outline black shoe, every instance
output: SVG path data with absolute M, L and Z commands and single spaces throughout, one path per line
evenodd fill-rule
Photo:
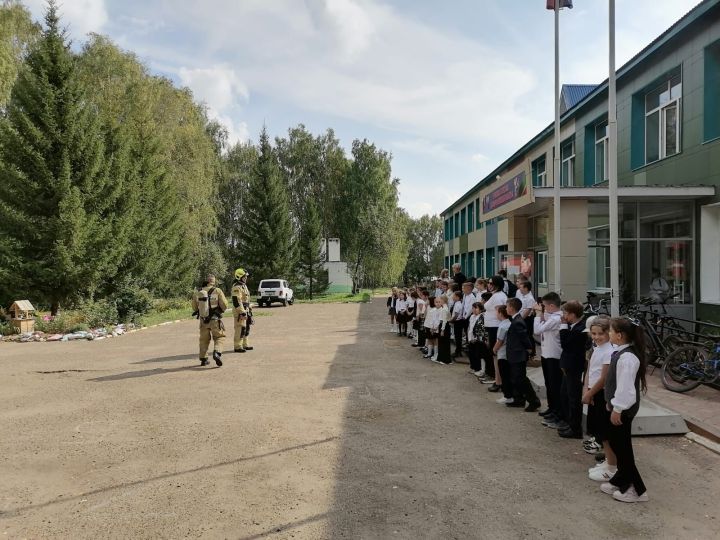
M 538 415 L 543 417 L 547 417 L 553 414 L 553 411 L 550 409 L 548 408 L 544 410 L 539 412 L 538 411 Z
M 501 386 L 500 386 L 495 383 L 493 383 L 488 389 L 489 392 L 498 392 L 501 390 Z
M 534 412 L 538 410 L 540 408 L 541 404 L 540 402 L 535 402 L 537 403 L 529 403 L 527 407 L 525 408 L 525 412 Z
M 239 353 L 244 353 L 247 351 L 243 348 L 236 348 L 235 347 L 234 352 Z
M 565 430 L 562 430 L 558 431 L 558 435 L 563 438 L 579 439 L 583 439 L 582 433 L 578 432 L 574 432 L 573 430 L 569 429 Z
M 251 346 L 246 346 L 245 349 L 247 351 L 251 351 L 255 348 Z
M 510 408 L 521 408 L 525 407 L 525 402 L 517 402 L 513 401 L 512 403 L 506 403 L 506 406 Z
M 221 353 L 218 351 L 214 351 L 213 356 L 215 362 L 218 367 L 220 367 L 222 366 Z
M 207 358 L 203 359 L 200 359 L 200 366 L 207 366 L 209 363 Z

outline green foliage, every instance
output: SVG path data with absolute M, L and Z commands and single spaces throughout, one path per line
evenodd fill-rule
M 247 202 L 243 208 L 247 225 L 241 229 L 241 241 L 243 253 L 248 266 L 252 271 L 251 278 L 255 284 L 262 279 L 273 277 L 281 278 L 289 275 L 294 266 L 295 254 L 293 243 L 293 232 L 289 211 L 288 194 L 280 173 L 276 155 L 270 144 L 265 127 L 260 136 L 259 158 L 253 170 L 250 183 Z
M 10 94 L 29 47 L 36 41 L 40 34 L 40 26 L 33 23 L 29 11 L 17 0 L 3 0 L 0 4 L 0 110 L 4 107 L 9 99 Z
M 317 295 L 312 299 L 307 298 L 305 299 L 297 299 L 296 302 L 301 304 L 310 303 L 366 303 L 370 301 L 372 296 L 370 292 L 359 292 L 354 294 L 343 293 L 323 294 Z
M 83 317 L 82 313 L 78 311 L 68 311 L 54 317 L 52 320 L 46 321 L 40 317 L 36 317 L 35 328 L 37 330 L 49 334 L 59 334 L 68 333 L 79 327 L 86 324 Z
M 322 251 L 321 224 L 320 218 L 314 198 L 305 199 L 305 206 L 300 227 L 300 232 L 298 240 L 298 260 L 296 270 L 296 279 L 305 294 L 310 298 L 325 291 L 328 286 L 328 273 L 324 266 L 325 258 Z
M 119 320 L 118 310 L 115 302 L 105 299 L 95 301 L 85 300 L 78 305 L 77 310 L 81 315 L 83 323 L 92 328 L 98 328 L 117 324 Z
M 120 322 L 137 322 L 141 316 L 149 312 L 152 307 L 153 301 L 151 293 L 146 289 L 129 279 L 126 279 L 119 283 L 116 291 L 114 297 L 118 315 Z
M 13 335 L 17 333 L 17 329 L 8 322 L 2 321 L 0 321 L 0 335 L 5 336 Z
M 191 310 L 191 303 L 189 299 L 185 298 L 163 298 L 161 299 L 155 299 L 152 304 L 152 311 L 158 313 L 162 313 L 175 310 Z
M 405 280 L 409 282 L 420 282 L 438 274 L 443 265 L 443 248 L 442 241 L 443 223 L 439 216 L 425 215 L 417 219 L 411 219 L 408 224 L 407 235 L 409 242 L 409 251 L 408 258 L 404 273 Z

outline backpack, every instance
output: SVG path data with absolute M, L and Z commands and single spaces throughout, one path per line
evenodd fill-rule
M 197 293 L 196 299 L 198 307 L 198 318 L 203 320 L 207 322 L 210 318 L 212 310 L 210 304 L 210 299 L 216 288 L 214 287 L 206 291 L 204 289 L 200 289 Z

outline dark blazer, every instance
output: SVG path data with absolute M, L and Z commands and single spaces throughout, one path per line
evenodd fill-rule
M 566 328 L 559 331 L 562 350 L 560 361 L 560 368 L 575 372 L 583 372 L 585 369 L 586 353 L 588 341 L 588 334 L 584 332 L 585 328 L 584 321 L 580 321 L 571 328 Z
M 467 282 L 467 277 L 461 272 L 454 274 L 453 279 L 454 282 L 461 286 L 463 285 L 463 283 Z
M 506 337 L 506 345 L 507 361 L 511 363 L 518 363 L 527 361 L 527 351 L 531 349 L 532 345 L 529 338 L 525 322 L 519 314 L 511 319 L 511 324 Z

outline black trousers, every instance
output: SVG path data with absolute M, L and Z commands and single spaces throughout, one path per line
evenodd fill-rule
M 461 319 L 453 322 L 454 330 L 455 352 L 454 354 L 458 356 L 462 354 L 463 336 L 463 332 L 466 332 L 469 325 L 469 320 L 465 319 Z
M 448 364 L 452 362 L 451 353 L 451 348 L 450 329 L 449 325 L 446 325 L 438 340 L 438 361 Z
M 582 433 L 582 376 L 583 372 L 579 370 L 563 370 L 563 377 L 561 389 L 564 413 L 564 418 L 574 433 Z
M 559 367 L 559 359 L 542 357 L 541 362 L 542 370 L 545 382 L 547 400 L 549 409 L 559 418 L 565 418 L 562 409 L 561 388 L 563 376 L 562 372 Z
M 617 472 L 609 482 L 617 487 L 623 493 L 632 485 L 639 496 L 646 492 L 646 487 L 635 464 L 634 454 L 632 446 L 631 435 L 632 419 L 624 411 L 621 416 L 622 423 L 620 426 L 610 425 L 608 429 L 608 441 L 617 458 Z
M 482 369 L 481 361 L 480 348 L 480 342 L 472 342 L 468 341 L 468 354 L 470 365 L 472 371 L 478 371 Z
M 511 375 L 510 365 L 507 359 L 498 359 L 498 366 L 500 374 L 502 380 L 501 385 L 503 396 L 508 399 L 513 398 L 513 386 L 512 382 Z
M 534 321 L 535 315 L 531 315 L 524 319 L 527 329 L 531 345 L 531 356 L 535 356 L 536 352 L 536 342 L 534 336 Z
M 496 344 L 497 340 L 498 327 L 486 327 L 488 338 L 488 346 L 491 352 Z M 491 360 L 487 364 L 485 369 L 486 375 L 490 378 L 495 377 L 495 370 L 494 361 L 491 357 Z
M 524 362 L 509 362 L 511 383 L 512 387 L 514 403 L 523 403 L 527 402 L 534 405 L 541 403 L 530 381 L 527 376 L 527 361 Z
M 421 320 L 421 325 L 419 329 L 418 330 L 418 346 L 420 347 L 424 347 L 426 343 L 426 330 L 424 326 L 422 326 L 422 322 Z

